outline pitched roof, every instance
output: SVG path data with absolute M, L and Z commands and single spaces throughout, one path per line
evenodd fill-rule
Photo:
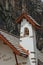
M 21 23 L 21 21 L 24 17 L 27 21 L 28 22 L 31 24 L 33 24 L 31 25 L 37 29 L 41 29 L 41 27 L 31 16 L 26 14 L 27 13 L 22 13 L 16 20 L 17 23 Z
M 24 48 L 20 48 L 19 43 L 19 39 L 18 38 L 11 35 L 1 30 L 0 31 L 0 39 L 4 41 L 13 51 L 14 53 L 20 56 L 27 57 L 28 57 L 27 49 L 25 53 L 25 49 Z

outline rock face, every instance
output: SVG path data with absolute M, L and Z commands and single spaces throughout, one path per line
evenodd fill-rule
M 42 13 L 43 9 L 42 4 L 39 3 L 42 1 L 38 0 L 37 1 L 35 0 L 25 0 L 27 1 L 23 0 L 18 0 L 20 1 L 16 0 L 7 0 L 3 1 L 5 0 L 0 0 L 0 28 L 6 30 L 11 33 L 14 34 L 19 35 L 20 24 L 16 24 L 16 21 L 15 21 L 18 16 L 23 12 L 25 12 L 29 14 L 40 24 L 43 22 L 43 18 L 41 17 L 43 17 Z M 42 37 L 42 32 L 40 33 L 41 35 Z M 40 4 L 40 5 L 39 6 L 39 4 Z M 16 32 L 16 33 L 15 34 L 15 32 Z

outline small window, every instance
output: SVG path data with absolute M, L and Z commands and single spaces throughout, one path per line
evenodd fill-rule
M 24 29 L 24 36 L 30 35 L 29 34 L 29 30 L 26 26 Z

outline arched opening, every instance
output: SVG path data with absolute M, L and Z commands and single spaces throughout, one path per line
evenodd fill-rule
M 28 36 L 29 34 L 29 30 L 26 26 L 24 29 L 24 36 Z

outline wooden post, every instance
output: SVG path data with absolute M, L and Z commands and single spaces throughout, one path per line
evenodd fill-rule
M 17 65 L 19 65 L 18 62 L 16 54 L 13 52 L 15 56 L 16 64 Z

